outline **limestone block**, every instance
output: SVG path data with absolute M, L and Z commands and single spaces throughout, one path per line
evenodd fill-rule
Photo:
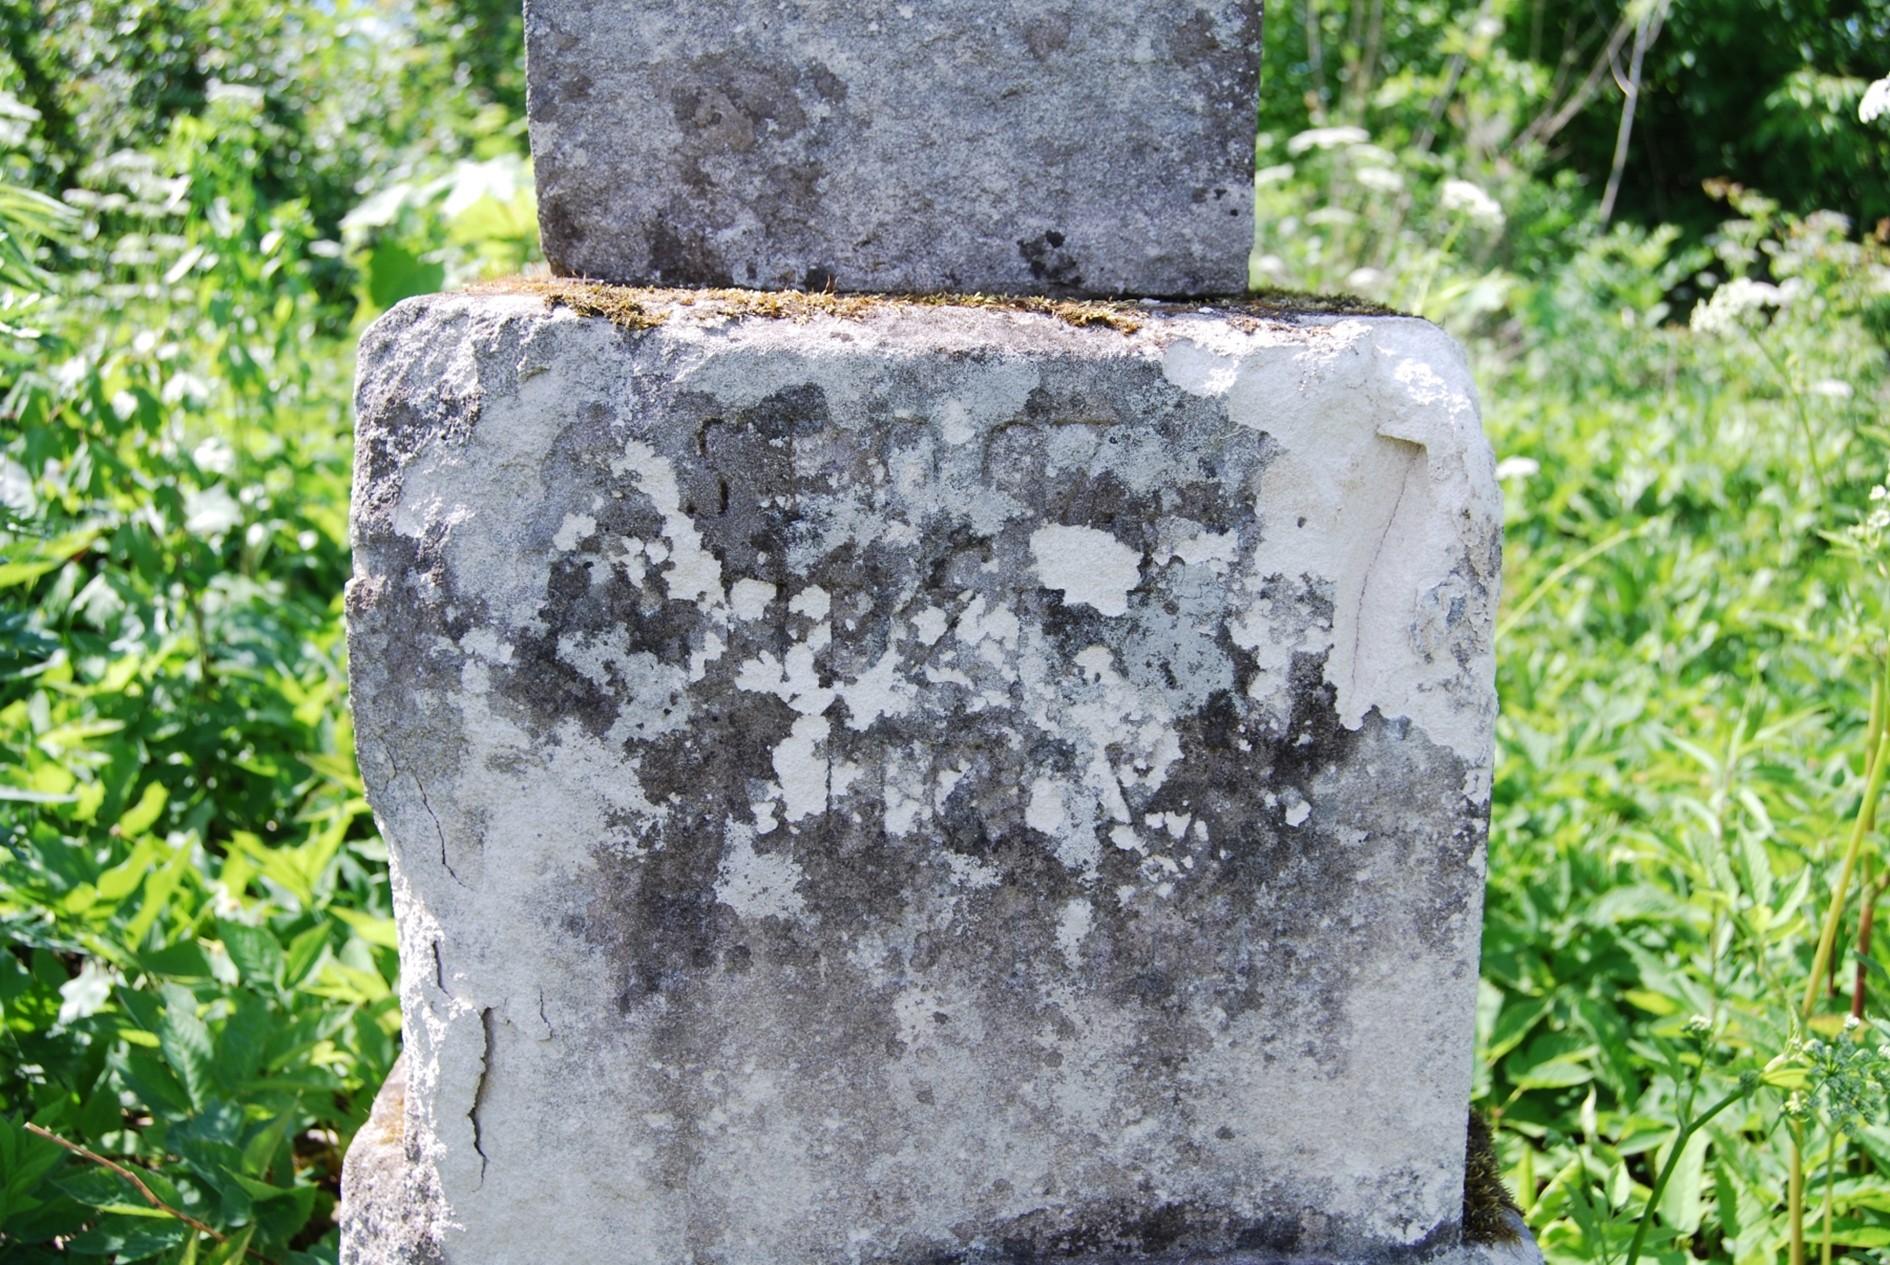
M 558 274 L 642 284 L 928 292 L 957 291 L 1175 296 L 1243 293 L 1252 234 L 1253 137 L 1260 41 L 1261 0 L 950 0 L 896 5 L 850 0 L 643 0 L 606 6 L 587 0 L 528 0 L 526 7 L 530 126 L 545 254 Z
M 1083 327 L 1048 312 L 888 301 L 790 320 L 645 295 L 637 330 L 517 294 L 410 299 L 375 324 L 362 343 L 349 642 L 361 768 L 392 855 L 407 1045 L 401 1187 L 424 1198 L 395 1235 L 350 1234 L 344 1261 L 761 1265 L 1022 1260 L 1392 1261 L 1454 1246 L 1461 1201 L 1494 710 L 1491 635 L 1501 521 L 1493 467 L 1459 350 L 1416 319 L 1316 317 L 1290 323 L 1166 306 Z

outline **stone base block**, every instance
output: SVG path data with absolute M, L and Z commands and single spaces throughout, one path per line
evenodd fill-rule
M 368 331 L 361 356 L 350 649 L 361 767 L 393 858 L 408 1066 L 398 1164 L 349 1163 L 415 1206 L 394 1215 L 351 1214 L 346 1260 L 757 1265 L 1011 1261 L 1394 1261 L 1457 1251 L 1494 707 L 1491 643 L 1500 517 L 1493 471 L 1460 352 L 1434 327 L 1408 318 L 1271 318 L 1208 310 L 576 293 L 453 295 L 404 303 Z

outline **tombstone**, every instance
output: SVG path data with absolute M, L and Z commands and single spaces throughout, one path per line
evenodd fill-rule
M 1019 62 L 1037 9 L 879 9 L 875 64 L 855 52 L 866 6 L 636 4 L 588 21 L 566 0 L 528 9 L 534 142 L 548 195 L 547 247 L 560 267 L 635 281 L 749 279 L 800 286 L 815 265 L 864 290 L 967 277 L 1015 297 L 698 292 L 535 281 L 402 303 L 363 337 L 348 622 L 359 757 L 389 853 L 400 933 L 405 1056 L 347 1157 L 341 1259 L 350 1265 L 567 1261 L 718 1265 L 918 1265 L 922 1262 L 1401 1262 L 1530 1254 L 1463 1242 L 1465 1145 L 1491 760 L 1499 501 L 1466 367 L 1454 343 L 1426 322 L 1211 301 L 1051 302 L 991 244 L 1037 231 L 1031 162 L 1077 225 L 1107 218 L 1083 165 L 1100 149 L 1183 154 L 1183 190 L 1124 189 L 1132 232 L 1082 240 L 1084 289 L 1219 287 L 1244 256 L 1197 226 L 1195 188 L 1248 190 L 1251 149 L 1217 160 L 1209 90 L 1140 118 L 1150 83 L 1250 82 L 1257 6 L 1064 6 L 1067 38 L 1014 78 L 959 64 L 975 34 Z M 852 253 L 875 198 L 837 179 L 920 190 L 898 257 Z M 970 168 L 990 207 L 934 177 L 991 127 L 1025 127 L 1013 163 Z M 649 235 L 687 192 L 704 208 L 690 229 L 717 246 L 672 276 Z M 808 201 L 762 197 L 785 153 L 825 155 Z M 830 72 L 834 132 L 773 140 L 820 92 Z M 661 111 L 725 128 L 721 148 L 674 146 Z M 1122 118 L 1094 97 L 1103 70 L 1124 77 Z M 900 98 L 899 76 L 925 72 L 947 87 Z M 593 196 L 558 194 L 580 169 L 599 173 Z M 1248 128 L 1251 95 L 1224 105 Z

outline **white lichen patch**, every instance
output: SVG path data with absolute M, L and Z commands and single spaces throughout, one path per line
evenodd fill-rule
M 1081 966 L 1083 942 L 1093 926 L 1093 906 L 1088 899 L 1078 898 L 1065 903 L 1059 917 L 1056 932 L 1056 943 L 1070 969 L 1075 970 Z
M 825 621 L 831 610 L 831 597 L 824 588 L 814 585 L 806 588 L 795 595 L 789 602 L 789 610 L 793 613 L 805 616 L 815 621 Z
M 715 893 L 717 900 L 733 909 L 744 918 L 767 918 L 799 919 L 805 912 L 805 902 L 799 890 L 805 875 L 791 857 L 781 853 L 760 853 L 755 850 L 755 834 L 738 823 L 730 823 L 727 828 L 725 850 L 716 874 Z
M 571 513 L 566 515 L 552 542 L 554 548 L 564 552 L 577 548 L 578 544 L 596 531 L 597 519 L 591 515 Z
M 781 788 L 784 821 L 793 823 L 826 810 L 827 805 L 830 765 L 823 748 L 832 726 L 823 716 L 804 715 L 795 719 L 790 736 L 775 747 L 772 763 Z
M 663 576 L 671 600 L 697 602 L 712 610 L 725 607 L 720 560 L 705 549 L 694 521 L 682 512 L 680 492 L 674 466 L 647 444 L 634 440 L 626 444 L 622 458 L 611 463 L 610 470 L 615 475 L 628 474 L 663 516 L 667 548 L 661 557 L 646 545 L 651 560 L 667 560 Z
M 729 598 L 731 609 L 736 618 L 749 621 L 762 619 L 778 593 L 777 586 L 770 582 L 744 577 L 731 586 Z
M 1090 527 L 1047 525 L 1031 533 L 1030 545 L 1040 583 L 1061 593 L 1066 602 L 1088 604 L 1104 615 L 1117 616 L 1127 612 L 1127 596 L 1140 580 L 1141 553 L 1125 545 L 1105 531 Z

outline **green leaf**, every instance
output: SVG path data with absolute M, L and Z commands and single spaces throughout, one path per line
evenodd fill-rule
M 1701 1131 L 1690 1138 L 1660 1197 L 1659 1214 L 1666 1225 L 1683 1234 L 1690 1235 L 1698 1230 L 1702 1220 L 1705 1159 L 1710 1138 Z M 1664 1165 L 1670 1146 L 1661 1149 L 1658 1159 L 1659 1165 Z
M 215 971 L 200 943 L 193 939 L 188 939 L 138 956 L 137 961 L 141 969 L 152 975 L 172 978 L 209 979 L 214 977 Z
M 180 1222 L 168 1218 L 158 1221 L 117 1217 L 68 1241 L 63 1249 L 73 1257 L 111 1257 L 119 1264 L 146 1260 L 160 1253 L 178 1247 L 192 1231 Z
M 1565 1088 L 1584 1084 L 1594 1079 L 1594 1069 L 1586 1064 L 1569 1060 L 1556 1059 L 1533 1065 L 1525 1071 L 1509 1075 L 1512 1082 L 1518 1089 L 1544 1089 Z
M 124 935 L 127 944 L 138 945 L 156 921 L 164 912 L 171 896 L 177 889 L 190 865 L 195 850 L 194 841 L 188 834 L 180 834 L 172 837 L 168 845 L 174 850 L 169 860 L 147 879 L 138 912 L 126 927 Z
M 11 1116 L 0 1115 L 0 1227 L 5 1225 L 9 1209 L 21 1210 L 23 1202 L 46 1175 L 58 1167 L 66 1153 L 56 1144 L 29 1132 Z
M 435 262 L 426 262 L 405 246 L 395 241 L 384 241 L 366 254 L 361 264 L 367 297 L 375 308 L 384 310 L 406 298 L 439 291 L 445 278 L 444 266 Z
M 118 826 L 122 835 L 128 838 L 135 838 L 150 830 L 162 813 L 168 798 L 168 792 L 161 783 L 151 782 L 146 786 L 137 803 L 123 812 L 119 817 Z
M 151 872 L 151 854 L 155 848 L 151 840 L 141 840 L 130 851 L 130 856 L 97 877 L 96 896 L 113 908 L 138 888 Z
M 1644 989 L 1627 989 L 1622 991 L 1622 998 L 1642 1010 L 1654 1015 L 1664 1017 L 1679 1013 L 1682 1009 L 1681 1005 L 1670 998 L 1659 993 Z
M 1553 1008 L 1553 998 L 1543 998 L 1536 1000 L 1521 999 L 1507 1004 L 1499 1014 L 1483 1057 L 1490 1062 L 1498 1062 L 1525 1039 L 1536 1025 Z
M 166 984 L 162 989 L 165 1007 L 158 1031 L 161 1053 L 183 1087 L 193 1108 L 202 1108 L 209 1100 L 213 1079 L 214 1047 L 208 1027 L 197 1013 L 197 1001 L 190 991 L 178 985 Z
M 328 942 L 329 929 L 327 925 L 319 924 L 300 932 L 291 940 L 285 958 L 283 981 L 291 987 L 299 986 L 320 957 Z
M 272 985 L 280 982 L 285 964 L 283 952 L 275 934 L 265 927 L 258 927 L 217 919 L 215 923 L 217 934 L 244 981 L 254 985 Z
M 377 947 L 396 949 L 398 945 L 397 932 L 394 920 L 388 917 L 374 915 L 336 905 L 328 911 L 352 928 L 358 936 Z

